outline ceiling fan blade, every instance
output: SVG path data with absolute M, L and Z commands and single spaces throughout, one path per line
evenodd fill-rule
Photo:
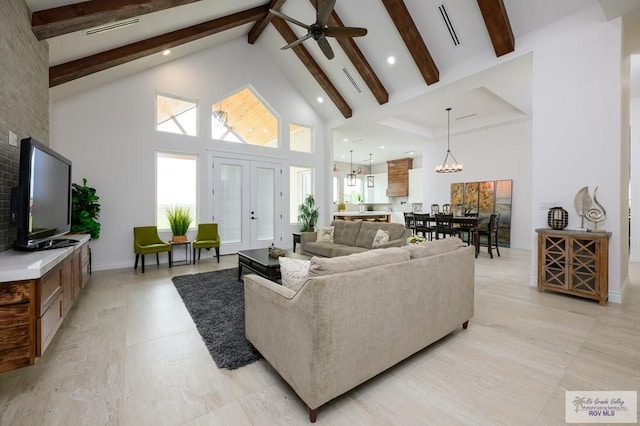
M 317 24 L 324 28 L 326 26 L 330 16 L 334 8 L 336 0 L 324 0 L 322 5 L 322 9 L 318 11 Z
M 323 37 L 316 41 L 317 42 L 321 50 L 329 60 L 333 59 L 334 58 L 334 54 L 332 49 L 327 39 Z
M 310 29 L 310 26 L 299 21 L 286 15 L 285 15 L 278 11 L 274 9 L 270 9 L 269 12 L 274 15 L 280 18 L 306 29 Z
M 345 27 L 329 27 L 325 29 L 325 36 L 330 37 L 361 37 L 367 34 L 367 28 Z
M 281 48 L 281 50 L 283 50 L 291 48 L 296 46 L 300 44 L 308 39 L 312 37 L 312 35 L 310 34 L 308 34 L 287 45 Z

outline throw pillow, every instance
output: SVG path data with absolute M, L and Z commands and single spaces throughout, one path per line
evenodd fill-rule
M 389 232 L 385 231 L 379 228 L 374 237 L 372 245 L 372 248 L 377 248 L 389 242 Z
M 329 226 L 327 227 L 322 227 L 318 228 L 316 242 L 324 242 L 333 243 L 334 241 L 334 228 L 333 226 Z
M 282 256 L 278 258 L 280 266 L 282 285 L 294 291 L 298 291 L 307 280 L 310 261 L 308 260 L 296 259 Z

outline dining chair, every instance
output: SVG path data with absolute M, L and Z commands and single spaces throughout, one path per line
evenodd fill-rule
M 491 259 L 493 259 L 492 247 L 493 249 L 494 247 L 499 257 L 500 255 L 498 243 L 498 232 L 499 214 L 491 214 L 489 221 L 486 225 L 482 225 L 474 232 L 477 232 L 480 243 L 476 250 L 476 258 L 479 253 L 479 246 L 486 246 Z M 483 241 L 482 237 L 485 237 L 485 240 Z
M 164 252 L 168 252 L 169 262 L 169 268 L 172 268 L 172 248 L 171 244 L 164 241 L 159 237 L 156 226 L 141 226 L 133 228 L 134 234 L 134 252 L 136 256 L 135 259 L 134 270 L 136 270 L 140 256 L 142 256 L 142 261 L 141 265 L 143 274 L 145 271 L 145 255 L 150 254 L 156 254 L 157 265 L 159 266 L 159 253 Z
M 456 236 L 460 237 L 461 233 L 461 228 L 457 227 L 454 227 L 453 219 L 453 215 L 449 214 L 438 214 L 435 216 L 436 222 L 436 227 L 435 231 L 436 239 L 440 239 L 440 235 L 444 237 L 449 236 Z
M 414 213 L 410 212 L 404 212 L 404 216 L 405 226 L 406 229 L 410 229 L 415 235 L 415 228 Z
M 471 245 L 473 240 L 472 239 L 476 226 L 474 225 L 460 225 L 461 231 L 461 239 L 467 243 L 467 245 Z M 478 213 L 466 213 L 466 215 L 463 211 L 463 216 L 466 217 L 478 217 Z
M 429 214 L 414 213 L 414 221 L 415 225 L 414 229 L 416 234 L 422 233 L 423 237 L 431 241 L 433 238 L 433 232 L 435 231 L 435 227 L 431 225 L 430 217 Z
M 192 244 L 193 250 L 193 264 L 196 264 L 196 248 L 198 252 L 197 260 L 200 261 L 201 249 L 209 250 L 214 247 L 217 260 L 220 264 L 220 254 L 219 250 L 220 244 L 220 238 L 218 230 L 218 223 L 202 223 L 198 225 L 197 234 Z

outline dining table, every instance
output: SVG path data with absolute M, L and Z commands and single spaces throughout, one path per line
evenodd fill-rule
M 489 220 L 489 216 L 459 216 L 453 215 L 453 224 L 458 226 L 473 235 L 473 244 L 478 254 L 480 247 L 480 243 L 479 234 L 473 231 L 478 229 L 479 225 Z M 435 226 L 436 218 L 429 213 L 416 212 L 413 214 L 428 214 L 427 222 Z

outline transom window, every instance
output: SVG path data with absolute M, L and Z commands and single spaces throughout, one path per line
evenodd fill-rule
M 247 87 L 212 105 L 212 138 L 231 142 L 278 148 L 278 119 L 265 102 L 255 94 L 251 87 Z
M 300 125 L 291 123 L 290 126 L 290 150 L 295 151 L 309 153 L 313 153 L 312 136 L 312 132 L 310 127 Z
M 193 136 L 197 136 L 197 101 L 169 95 L 156 94 L 156 130 L 166 132 Z

